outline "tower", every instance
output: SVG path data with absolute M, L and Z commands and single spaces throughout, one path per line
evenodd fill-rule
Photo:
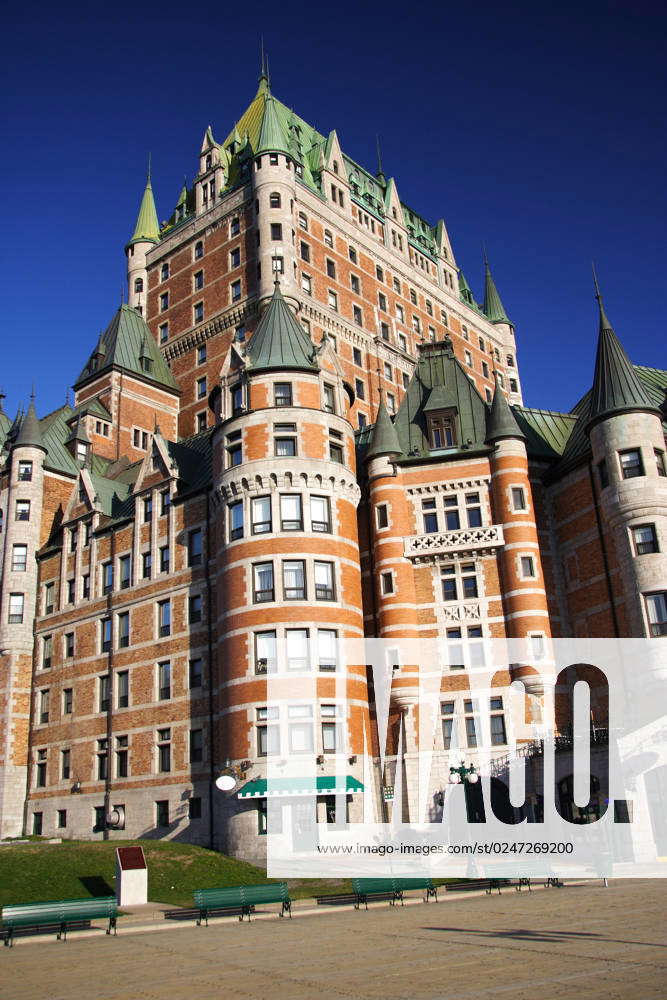
M 516 368 L 516 347 L 514 327 L 508 316 L 501 300 L 494 281 L 487 256 L 484 252 L 485 280 L 483 310 L 487 318 L 495 328 L 498 336 L 502 340 L 506 355 L 503 361 L 503 368 L 507 363 L 508 371 L 508 386 L 510 402 L 515 403 L 521 403 L 521 389 Z M 462 293 L 464 297 L 471 292 L 462 274 Z
M 620 634 L 635 637 L 659 635 L 665 615 L 662 605 L 667 577 L 667 488 L 664 438 L 661 415 L 639 379 L 606 314 L 596 280 L 596 294 L 599 310 L 599 330 L 595 370 L 586 430 L 591 444 L 594 481 L 604 527 L 612 537 L 619 573 L 621 594 L 616 596 L 616 604 L 623 603 L 625 610 L 619 622 Z
M 0 776 L 0 837 L 17 836 L 23 832 L 23 811 L 27 778 L 31 698 L 32 664 L 38 576 L 36 554 L 42 542 L 42 514 L 45 449 L 33 398 L 10 450 L 7 512 L 0 592 L 0 661 L 2 665 Z
M 160 230 L 151 183 L 150 163 L 146 185 L 142 198 L 136 223 L 132 237 L 126 246 L 127 268 L 128 300 L 129 305 L 145 315 L 145 308 L 147 288 L 147 267 L 146 256 L 150 249 L 158 243 Z

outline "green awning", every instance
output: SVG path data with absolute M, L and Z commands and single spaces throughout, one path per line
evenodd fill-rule
M 286 797 L 295 796 L 345 794 L 354 794 L 363 793 L 364 785 L 353 776 L 319 776 L 315 778 L 299 777 L 290 778 L 256 779 L 250 781 L 241 788 L 238 793 L 238 798 L 258 798 L 278 796 Z

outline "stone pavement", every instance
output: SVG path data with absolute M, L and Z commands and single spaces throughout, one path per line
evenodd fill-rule
M 146 930 L 138 931 L 137 913 L 110 939 L 100 932 L 85 937 L 72 933 L 66 945 L 49 938 L 19 940 L 13 949 L 0 949 L 0 992 L 5 1000 L 203 1000 L 216 997 L 314 1000 L 324 994 L 333 1000 L 492 1000 L 571 1000 L 662 1000 L 667 994 L 666 880 L 614 880 L 606 890 L 600 881 L 529 893 L 504 890 L 501 896 L 444 896 L 442 902 L 391 908 L 383 903 L 358 912 L 349 907 L 325 910 L 318 917 L 304 907 L 293 920 L 274 918 L 241 924 L 236 920 L 213 920 L 208 928 L 160 922 L 159 913 Z

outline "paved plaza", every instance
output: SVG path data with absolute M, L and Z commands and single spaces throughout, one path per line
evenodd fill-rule
M 173 1000 L 220 997 L 313 1000 L 318 997 L 393 1000 L 452 1000 L 467 998 L 614 1000 L 663 1000 L 667 990 L 667 881 L 617 880 L 606 890 L 600 881 L 532 892 L 504 890 L 501 896 L 444 897 L 442 902 L 392 908 L 383 903 L 358 912 L 349 907 L 315 914 L 296 910 L 294 920 L 213 920 L 208 928 L 155 921 L 155 930 L 137 931 L 121 919 L 118 937 L 72 935 L 65 945 L 49 938 L 19 940 L 13 949 L 0 950 L 3 1000 Z

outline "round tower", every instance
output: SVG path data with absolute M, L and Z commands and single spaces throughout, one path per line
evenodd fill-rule
M 258 285 L 258 296 L 260 301 L 272 295 L 276 271 L 280 276 L 281 284 L 288 295 L 295 290 L 296 256 L 293 234 L 294 224 L 294 206 L 296 195 L 296 164 L 290 151 L 288 136 L 278 114 L 276 103 L 265 82 L 264 89 L 264 109 L 257 150 L 255 155 L 252 176 L 257 222 L 259 274 Z
M 143 194 L 133 235 L 125 248 L 127 264 L 128 304 L 139 311 L 142 315 L 146 316 L 147 286 L 147 267 L 146 258 L 148 253 L 159 241 L 159 226 L 151 184 L 150 164 L 146 186 Z
M 221 418 L 214 437 L 214 479 L 222 540 L 218 550 L 218 614 L 221 625 L 218 649 L 220 738 L 214 750 L 218 766 L 243 766 L 245 777 L 254 779 L 257 798 L 245 797 L 244 786 L 218 798 L 220 845 L 228 852 L 262 857 L 261 831 L 265 816 L 267 765 L 296 755 L 311 756 L 324 783 L 342 753 L 347 776 L 362 780 L 363 735 L 369 709 L 364 666 L 357 667 L 341 685 L 336 641 L 363 636 L 356 509 L 360 499 L 355 470 L 354 432 L 347 415 L 351 398 L 334 365 L 327 366 L 326 348 L 317 352 L 277 286 L 248 347 L 243 370 L 222 393 Z M 302 675 L 295 685 L 295 704 L 283 719 L 269 700 L 271 675 L 287 678 Z M 347 805 L 351 819 L 360 806 L 361 795 L 351 796 Z M 330 807 L 324 800 L 318 800 L 318 814 Z M 304 704 L 297 703 L 299 686 L 304 694 Z
M 0 654 L 4 675 L 3 685 L 7 693 L 4 709 L 6 742 L 0 782 L 1 837 L 18 836 L 23 832 L 23 812 L 28 765 L 29 713 L 38 576 L 36 553 L 41 544 L 44 462 L 46 452 L 35 410 L 33 398 L 11 447 L 6 526 L 4 541 L 0 611 Z
M 591 443 L 594 488 L 598 497 L 603 526 L 613 539 L 618 582 L 615 589 L 623 601 L 624 611 L 618 617 L 620 635 L 631 637 L 667 635 L 667 473 L 662 415 L 639 378 L 607 318 L 596 280 L 596 295 L 599 307 L 599 336 L 587 431 Z

